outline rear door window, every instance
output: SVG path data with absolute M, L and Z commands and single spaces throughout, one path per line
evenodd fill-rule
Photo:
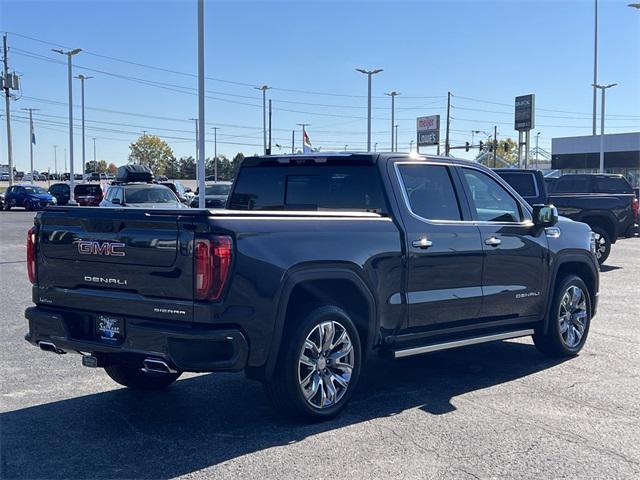
M 595 193 L 616 193 L 620 194 L 627 193 L 633 193 L 633 189 L 626 179 L 622 177 L 594 177 L 594 187 Z

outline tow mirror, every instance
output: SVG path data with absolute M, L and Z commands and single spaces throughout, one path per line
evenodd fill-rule
M 536 226 L 543 228 L 551 227 L 555 226 L 558 222 L 558 212 L 556 207 L 552 205 L 533 205 L 533 221 Z

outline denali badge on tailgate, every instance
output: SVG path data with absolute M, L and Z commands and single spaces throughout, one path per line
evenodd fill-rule
M 125 244 L 118 242 L 105 242 L 86 240 L 78 239 L 73 242 L 78 245 L 78 253 L 85 255 L 99 255 L 125 257 L 126 253 L 124 252 Z

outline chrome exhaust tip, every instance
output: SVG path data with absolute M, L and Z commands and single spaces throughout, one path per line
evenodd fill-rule
M 169 366 L 165 361 L 158 359 L 151 358 L 147 358 L 143 360 L 143 366 L 142 371 L 146 373 L 159 373 L 164 374 L 177 373 L 177 371 Z
M 39 341 L 38 344 L 39 348 L 44 351 L 51 352 L 57 354 L 62 354 L 67 353 L 63 350 L 58 348 L 54 343 L 45 341 Z

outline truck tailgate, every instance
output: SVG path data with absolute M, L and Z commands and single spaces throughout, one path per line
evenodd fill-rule
M 158 212 L 134 209 L 80 208 L 47 209 L 36 217 L 38 236 L 36 303 L 105 312 L 173 319 L 191 320 L 193 307 L 193 268 L 192 245 L 194 236 L 193 215 L 184 216 L 177 212 Z

